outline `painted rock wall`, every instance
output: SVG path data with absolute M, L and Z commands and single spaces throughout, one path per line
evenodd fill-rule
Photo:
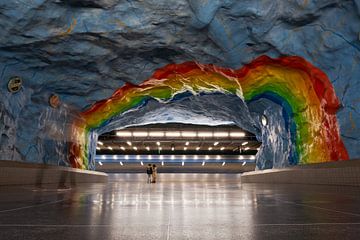
M 280 0 L 252 1 L 227 0 L 223 1 L 178 0 L 156 1 L 75 0 L 67 1 L 10 1 L 0 0 L 0 24 L 2 31 L 0 38 L 0 159 L 58 164 L 66 164 L 67 143 L 71 140 L 66 126 L 78 117 L 77 112 L 82 111 L 95 102 L 107 98 L 118 88 L 128 82 L 137 84 L 150 77 L 156 69 L 170 63 L 179 63 L 191 60 L 237 69 L 261 55 L 276 57 L 287 55 L 300 56 L 325 72 L 328 76 L 342 105 L 337 115 L 343 141 L 351 158 L 360 158 L 360 80 L 359 1 L 326 0 L 322 1 L 284 1 Z M 25 83 L 19 93 L 9 94 L 5 86 L 11 76 L 20 76 Z M 49 106 L 48 100 L 52 93 L 59 95 L 62 102 L 61 107 L 54 109 Z

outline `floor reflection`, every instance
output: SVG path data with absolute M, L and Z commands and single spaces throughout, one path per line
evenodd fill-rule
M 342 235 L 345 224 L 349 236 L 358 236 L 360 227 L 360 188 L 299 185 L 241 184 L 239 174 L 160 174 L 158 184 L 146 184 L 146 174 L 111 174 L 108 184 L 89 184 L 60 189 L 56 186 L 0 187 L 0 239 L 9 239 L 20 234 L 36 237 L 28 239 L 42 239 L 51 231 L 53 239 L 173 239 L 276 239 L 280 236 L 284 238 L 301 239 L 302 236 L 326 236 L 331 239 Z

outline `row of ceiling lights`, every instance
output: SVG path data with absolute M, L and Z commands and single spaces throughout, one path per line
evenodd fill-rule
M 128 146 L 133 147 L 131 148 L 136 151 L 139 149 L 135 146 L 132 146 L 132 143 L 129 141 L 127 141 Z M 161 151 L 162 149 L 161 144 L 160 142 L 156 142 L 157 147 L 158 145 L 158 150 Z M 171 147 L 171 151 L 173 151 L 175 150 L 175 146 L 173 144 Z M 123 146 L 120 146 L 120 149 L 124 151 L 127 149 Z M 102 146 L 104 145 L 103 142 L 99 141 L 97 143 Z M 244 142 L 240 145 L 244 146 L 248 144 L 248 142 Z M 213 145 L 216 146 L 220 143 L 215 141 Z M 150 151 L 150 147 L 148 146 L 145 147 L 147 151 Z M 110 150 L 112 150 L 114 149 L 110 146 L 106 147 Z M 200 146 L 198 146 L 197 148 L 196 146 L 196 151 L 198 151 L 200 150 Z M 101 147 L 99 146 L 96 147 L 97 150 L 101 150 Z M 208 150 L 210 151 L 214 148 L 212 147 L 208 147 Z M 226 147 L 221 147 L 220 149 L 222 152 L 225 148 Z M 189 142 L 187 142 L 186 141 L 185 146 L 189 146 Z M 245 147 L 244 150 L 248 150 L 250 149 L 249 147 Z M 183 147 L 183 150 L 186 151 L 187 149 L 187 147 Z
M 117 130 L 116 135 L 120 137 L 228 137 L 232 137 L 236 138 L 241 137 L 245 137 L 245 133 L 243 132 L 238 131 L 224 132 L 226 131 L 220 132 L 198 131 L 118 131 Z
M 192 157 L 194 160 L 198 160 L 199 159 L 199 155 L 193 155 Z M 239 155 L 238 159 L 240 160 L 244 160 L 245 159 L 244 155 Z M 147 159 L 151 160 L 154 157 L 151 155 L 147 155 Z M 186 160 L 188 156 L 186 155 L 182 155 L 182 159 L 185 160 Z M 139 160 L 141 159 L 141 155 L 136 155 L 136 159 Z M 249 159 L 255 159 L 255 156 L 250 154 Z M 210 157 L 209 155 L 205 155 L 205 159 L 208 160 L 210 159 Z M 165 156 L 161 155 L 159 157 L 160 160 L 163 160 Z M 222 156 L 218 155 L 216 157 L 217 160 L 220 160 Z M 119 158 L 115 155 L 113 155 L 113 159 L 115 160 Z M 125 158 L 127 160 L 129 159 L 129 155 L 125 155 L 124 159 Z M 173 160 L 175 159 L 175 155 L 171 155 L 171 159 Z M 102 159 L 106 159 L 106 156 L 104 155 L 101 156 Z M 191 159 L 191 156 L 189 156 L 190 157 Z
M 101 166 L 104 164 L 100 161 L 97 163 Z M 122 167 L 124 164 L 124 163 L 120 161 L 119 163 Z M 164 167 L 165 163 L 163 160 L 161 163 L 162 167 L 163 165 Z M 203 166 L 205 165 L 205 161 L 204 161 L 200 164 Z M 245 166 L 246 164 L 245 160 L 242 164 L 242 166 Z M 144 164 L 143 161 L 140 162 L 141 166 L 145 165 Z M 186 165 L 185 164 L 184 160 L 182 163 L 182 166 Z M 227 163 L 225 162 L 223 162 L 222 165 L 223 166 Z

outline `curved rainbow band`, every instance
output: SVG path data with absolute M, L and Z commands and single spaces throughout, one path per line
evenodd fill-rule
M 347 160 L 349 157 L 340 136 L 336 116 L 336 112 L 340 105 L 333 88 L 326 74 L 302 58 L 294 56 L 275 59 L 266 56 L 262 56 L 238 70 L 223 68 L 212 65 L 205 65 L 194 62 L 187 62 L 180 64 L 171 64 L 155 71 L 152 77 L 138 86 L 127 84 L 119 89 L 108 99 L 97 102 L 90 108 L 81 114 L 81 121 L 75 121 L 72 127 L 73 142 L 70 147 L 70 162 L 73 167 L 82 168 L 88 168 L 88 156 L 89 136 L 90 132 L 104 125 L 112 118 L 142 104 L 152 98 L 162 101 L 171 101 L 175 95 L 188 91 L 194 94 L 220 92 L 227 94 L 234 94 L 247 102 L 253 101 L 260 98 L 267 98 L 283 106 L 284 112 L 284 117 L 291 134 L 291 142 L 295 145 L 294 150 L 290 155 L 289 160 L 290 164 L 304 164 L 342 160 Z

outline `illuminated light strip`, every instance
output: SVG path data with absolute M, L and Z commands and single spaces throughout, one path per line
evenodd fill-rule
M 197 132 L 186 131 L 182 131 L 184 132 L 181 132 L 181 136 L 184 137 L 196 137 L 197 136 Z
M 243 132 L 230 132 L 230 137 L 244 137 L 245 135 L 245 133 Z
M 148 135 L 148 133 L 147 132 L 135 131 L 132 133 L 133 137 L 147 137 Z
M 223 68 L 212 65 L 208 65 L 192 62 L 188 62 L 180 64 L 171 64 L 156 71 L 150 79 L 139 85 L 127 84 L 115 92 L 109 99 L 95 103 L 89 109 L 84 112 L 73 122 L 71 131 L 73 140 L 69 148 L 70 164 L 74 167 L 87 169 L 89 165 L 89 157 L 91 153 L 90 142 L 90 135 L 93 130 L 105 125 L 110 119 L 126 111 L 136 108 L 150 99 L 158 99 L 162 101 L 171 101 L 174 97 L 188 89 L 195 94 L 203 93 L 215 93 L 234 94 L 248 103 L 263 98 L 272 101 L 284 106 L 284 119 L 286 128 L 289 129 L 291 143 L 293 144 L 288 160 L 292 164 L 302 164 L 342 160 L 347 160 L 349 157 L 340 135 L 335 111 L 340 108 L 340 103 L 326 74 L 302 58 L 294 56 L 273 59 L 266 56 L 261 56 L 250 63 L 237 70 Z M 312 144 L 316 135 L 317 143 Z
M 229 135 L 229 133 L 227 132 L 214 132 L 213 135 L 215 137 L 228 137 Z
M 173 131 L 175 132 L 166 132 L 165 135 L 167 137 L 180 137 L 181 135 L 181 133 L 179 132 Z
M 160 131 L 152 131 L 154 132 L 149 132 L 149 136 L 152 137 L 163 137 L 164 136 L 164 132 Z
M 132 136 L 132 132 L 128 131 L 117 131 L 116 134 L 117 136 L 122 137 L 131 137 Z
M 103 145 L 103 142 L 99 141 L 98 140 L 97 144 L 102 145 Z
M 211 132 L 198 132 L 197 136 L 198 134 L 198 137 L 212 137 L 213 135 L 213 133 Z

